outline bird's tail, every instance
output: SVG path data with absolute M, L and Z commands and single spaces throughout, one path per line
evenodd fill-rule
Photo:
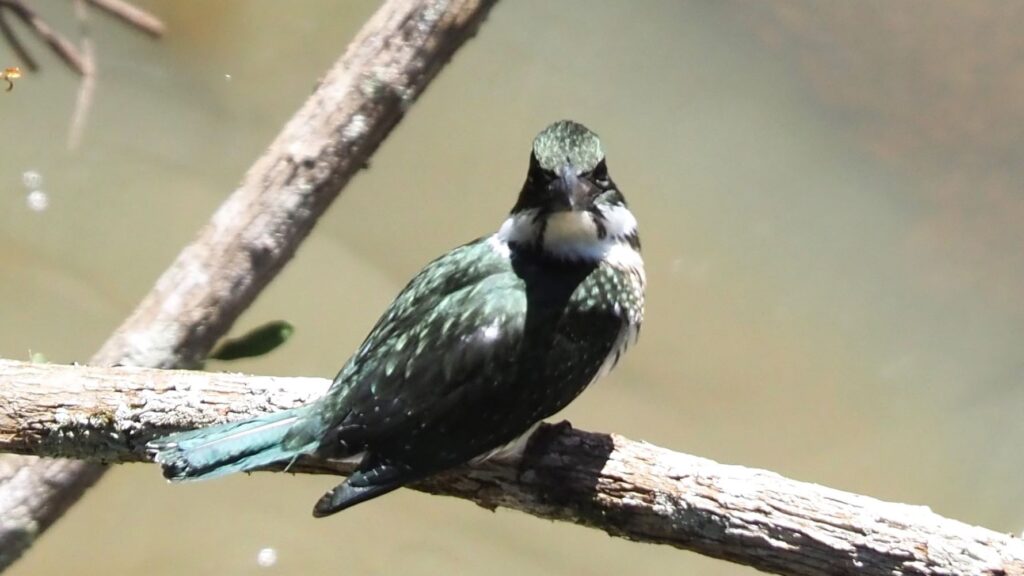
M 156 462 L 162 464 L 164 476 L 173 481 L 208 479 L 235 472 L 250 470 L 275 463 L 286 461 L 315 451 L 319 443 L 319 436 L 308 418 L 310 406 L 302 406 L 297 408 L 261 416 L 253 419 L 168 435 L 147 444 L 147 450 Z

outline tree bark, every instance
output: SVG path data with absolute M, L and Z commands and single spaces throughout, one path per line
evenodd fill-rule
M 592 433 L 557 425 L 540 428 L 521 457 L 458 469 L 412 486 L 421 491 L 467 499 L 487 508 L 507 507 L 540 517 L 577 523 L 634 541 L 670 545 L 780 574 L 814 576 L 842 574 L 879 575 L 1024 575 L 1024 540 L 941 517 L 925 507 L 893 503 L 789 479 L 768 471 L 725 465 L 610 434 Z M 121 462 L 145 461 L 144 444 L 155 435 L 248 417 L 296 406 L 318 397 L 330 385 L 326 379 L 265 377 L 186 371 L 46 365 L 0 360 L 0 451 Z M 341 474 L 351 472 L 350 464 L 306 458 L 289 467 L 289 472 Z
M 220 207 L 196 240 L 185 248 L 147 296 L 89 362 L 96 365 L 127 365 L 171 368 L 196 367 L 232 323 L 285 264 L 331 202 L 355 173 L 365 166 L 373 152 L 454 53 L 473 34 L 497 0 L 387 0 L 369 20 L 304 105 L 287 124 L 264 155 L 251 167 L 239 188 Z M 8 566 L 103 474 L 103 467 L 79 461 L 44 461 L 13 459 L 0 463 L 0 572 Z

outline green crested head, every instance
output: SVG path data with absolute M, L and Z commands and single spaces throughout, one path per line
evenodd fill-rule
M 537 135 L 533 142 L 527 179 L 512 213 L 535 210 L 543 214 L 562 211 L 585 211 L 600 203 L 611 202 L 621 203 L 622 199 L 608 175 L 604 154 L 599 137 L 585 126 L 569 119 L 552 123 Z
M 541 168 L 558 174 L 561 168 L 567 164 L 572 166 L 578 174 L 592 171 L 605 158 L 599 137 L 583 125 L 569 120 L 563 120 L 550 125 L 537 135 L 533 144 L 533 154 Z
M 600 140 L 596 134 L 581 124 L 564 120 L 549 125 L 534 140 L 526 180 L 508 219 L 498 232 L 498 239 L 514 246 L 531 246 L 563 259 L 593 259 L 620 244 L 635 250 L 639 247 L 636 220 L 627 208 L 624 197 L 610 177 Z

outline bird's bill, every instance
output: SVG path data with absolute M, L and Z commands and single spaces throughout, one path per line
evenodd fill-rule
M 594 185 L 587 178 L 580 175 L 575 167 L 570 164 L 566 164 L 558 172 L 558 177 L 553 180 L 550 185 L 554 211 L 587 211 L 591 206 L 591 202 Z

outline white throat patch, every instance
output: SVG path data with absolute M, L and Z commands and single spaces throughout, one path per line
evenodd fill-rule
M 546 218 L 546 223 L 543 233 L 543 250 L 554 255 L 569 257 L 589 254 L 596 245 L 600 244 L 601 240 L 598 236 L 598 227 L 593 214 L 589 212 L 568 211 L 553 213 Z
M 620 206 L 601 208 L 601 217 L 587 211 L 569 211 L 552 213 L 540 218 L 538 209 L 526 210 L 508 218 L 494 237 L 499 244 L 537 245 L 542 238 L 541 250 L 551 255 L 569 260 L 599 261 L 611 258 L 618 260 L 640 260 L 639 256 L 629 243 L 628 237 L 636 233 L 637 227 L 636 219 L 627 208 Z

